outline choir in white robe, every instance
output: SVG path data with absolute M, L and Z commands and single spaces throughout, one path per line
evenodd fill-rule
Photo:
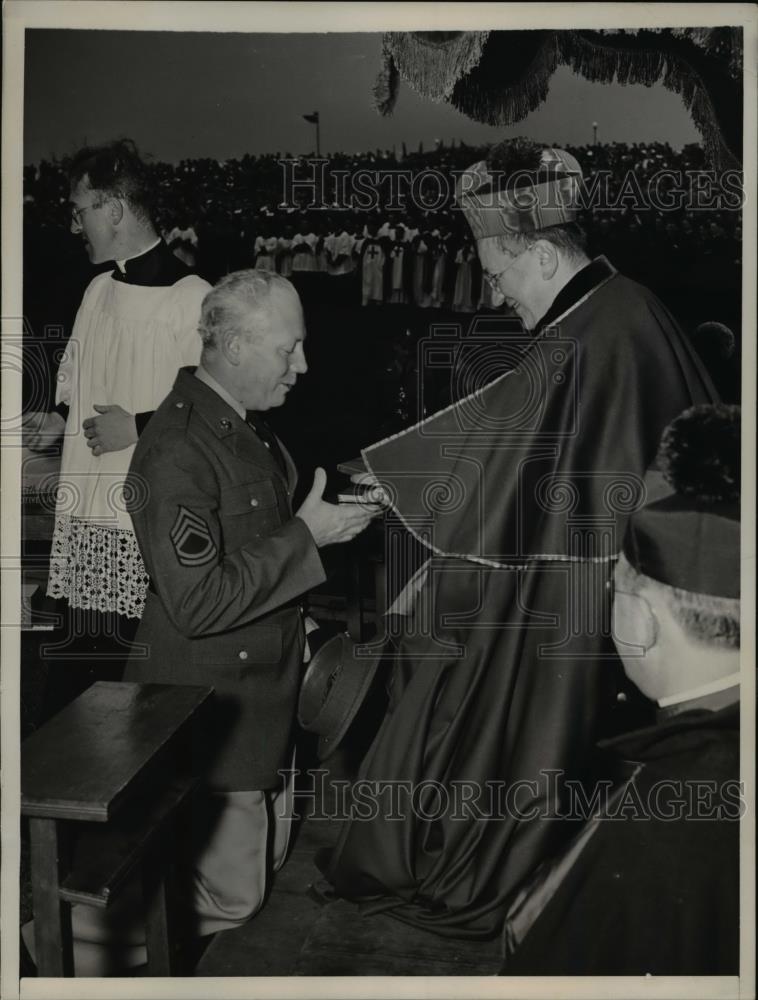
M 463 247 L 457 251 L 455 260 L 456 266 L 456 278 L 453 299 L 453 310 L 459 312 L 474 312 L 472 297 L 472 276 L 474 252 L 471 248 Z
M 276 237 L 271 237 L 265 238 L 259 235 L 255 241 L 254 251 L 255 253 L 255 269 L 260 269 L 267 270 L 272 272 L 276 270 L 276 254 L 278 245 L 278 241 Z
M 413 283 L 413 295 L 415 304 L 423 308 L 428 308 L 431 304 L 431 296 L 430 292 L 426 286 L 425 275 L 426 277 L 426 270 L 429 265 L 429 248 L 422 238 L 416 246 L 416 254 L 414 262 Z
M 292 240 L 292 272 L 313 272 L 317 270 L 316 258 L 315 255 L 318 239 L 314 232 L 306 234 L 297 233 Z
M 148 581 L 125 502 L 124 483 L 135 446 L 94 456 L 82 431 L 82 420 L 95 415 L 94 404 L 118 405 L 131 414 L 154 411 L 172 387 L 178 368 L 199 362 L 201 341 L 197 331 L 201 303 L 210 286 L 197 275 L 188 275 L 171 285 L 147 286 L 114 279 L 109 272 L 97 275 L 86 289 L 58 374 L 56 401 L 70 407 L 64 437 L 47 594 L 55 598 L 66 598 L 70 606 L 134 618 L 142 615 Z
M 380 244 L 375 239 L 366 239 L 364 247 L 362 269 L 362 303 L 365 307 L 368 303 L 381 303 L 383 299 L 383 292 L 385 254 Z
M 445 295 L 444 287 L 447 268 L 447 260 L 446 251 L 443 243 L 440 243 L 433 253 L 434 265 L 432 277 L 431 302 L 432 307 L 436 308 L 440 308 L 444 305 Z
M 400 244 L 395 244 L 390 254 L 392 271 L 391 272 L 391 287 L 390 302 L 396 304 L 404 304 L 407 300 L 404 285 L 405 256 L 408 251 L 404 245 Z
M 292 248 L 292 240 L 285 237 L 278 238 L 279 268 L 279 273 L 283 276 L 288 278 L 291 277 L 293 269 Z

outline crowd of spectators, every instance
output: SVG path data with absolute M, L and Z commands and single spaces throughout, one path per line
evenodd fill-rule
M 363 303 L 408 301 L 420 306 L 445 304 L 461 312 L 487 306 L 469 233 L 460 212 L 453 205 L 455 174 L 486 155 L 486 149 L 459 145 L 396 155 L 395 150 L 355 155 L 327 153 L 321 166 L 313 158 L 274 154 L 222 161 L 201 159 L 152 164 L 158 195 L 158 218 L 169 244 L 211 281 L 240 266 L 274 266 L 284 275 L 305 271 L 343 279 L 353 273 L 357 285 L 367 285 L 360 297 Z M 734 289 L 740 284 L 741 218 L 733 186 L 725 192 L 716 180 L 707 191 L 692 175 L 705 176 L 702 149 L 693 145 L 676 152 L 665 143 L 635 144 L 614 143 L 569 149 L 583 165 L 589 188 L 607 204 L 587 213 L 585 223 L 593 252 L 604 252 L 620 270 L 653 286 L 658 293 Z M 46 162 L 25 169 L 25 203 L 30 224 L 68 226 L 67 183 L 62 164 Z M 366 253 L 374 243 L 379 247 L 370 257 L 372 274 L 381 250 L 382 281 L 370 281 L 363 273 Z M 357 207 L 372 202 L 353 190 L 349 179 L 359 173 L 375 195 L 370 210 Z M 391 184 L 391 174 L 422 178 L 417 186 Z M 670 188 L 689 189 L 689 197 L 676 199 L 670 196 Z M 600 172 L 607 177 L 602 186 L 592 183 Z M 309 189 L 302 181 L 316 177 L 318 184 Z
M 195 159 L 175 163 L 151 162 L 157 193 L 157 220 L 170 247 L 212 283 L 229 271 L 247 267 L 271 267 L 292 278 L 306 303 L 309 331 L 326 330 L 336 357 L 339 327 L 359 328 L 379 343 L 371 362 L 386 384 L 398 420 L 413 419 L 409 402 L 415 344 L 435 319 L 445 323 L 488 308 L 491 303 L 467 224 L 453 202 L 456 174 L 487 155 L 487 148 L 458 144 L 430 149 L 327 154 L 321 158 L 277 153 L 229 160 Z M 723 324 L 733 332 L 731 370 L 739 363 L 741 294 L 741 217 L 734 179 L 709 177 L 701 148 L 693 144 L 676 152 L 666 143 L 613 143 L 569 148 L 582 165 L 594 208 L 583 217 L 591 256 L 604 253 L 618 270 L 652 288 L 691 335 L 705 322 Z M 24 253 L 26 317 L 37 331 L 52 323 L 67 330 L 92 270 L 71 232 L 65 163 L 45 161 L 24 170 Z M 724 352 L 714 339 L 704 350 Z M 367 189 L 375 202 L 365 207 Z

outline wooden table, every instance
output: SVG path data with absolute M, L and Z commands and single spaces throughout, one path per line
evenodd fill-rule
M 36 957 L 41 976 L 73 976 L 70 908 L 63 888 L 70 871 L 69 829 L 83 823 L 112 825 L 123 809 L 130 816 L 146 809 L 140 793 L 162 781 L 168 788 L 176 774 L 175 754 L 183 739 L 191 736 L 191 724 L 212 694 L 211 688 L 185 686 L 98 682 L 22 743 L 21 755 L 21 813 L 29 818 Z

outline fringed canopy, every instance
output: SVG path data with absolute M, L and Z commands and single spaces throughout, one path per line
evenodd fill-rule
M 472 119 L 492 125 L 511 125 L 524 119 L 546 99 L 551 77 L 559 65 L 567 65 L 580 75 L 595 82 L 652 85 L 659 82 L 681 96 L 701 134 L 707 158 L 714 169 L 740 166 L 742 151 L 742 28 L 721 27 L 617 31 L 613 30 L 444 32 L 384 33 L 383 66 L 374 90 L 375 106 L 383 116 L 393 112 L 400 77 L 422 95 L 436 102 L 447 102 Z

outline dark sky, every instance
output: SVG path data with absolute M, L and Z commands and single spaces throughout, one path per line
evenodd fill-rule
M 509 129 L 479 125 L 445 105 L 428 102 L 403 85 L 393 117 L 381 119 L 372 108 L 372 87 L 380 65 L 380 34 L 232 34 L 34 29 L 26 32 L 25 73 L 25 163 L 52 155 L 65 156 L 86 140 L 93 143 L 120 135 L 132 136 L 143 151 L 168 162 L 194 156 L 237 157 L 246 152 L 308 152 L 314 147 L 313 130 L 300 116 L 317 108 L 322 118 L 322 150 L 359 151 L 377 148 L 432 146 L 435 139 L 461 139 L 470 144 L 521 134 L 548 142 L 581 144 L 592 139 L 592 120 L 598 120 L 600 141 L 668 140 L 676 148 L 699 137 L 679 97 L 661 87 L 591 84 L 564 67 L 555 73 L 547 102 L 524 121 Z

